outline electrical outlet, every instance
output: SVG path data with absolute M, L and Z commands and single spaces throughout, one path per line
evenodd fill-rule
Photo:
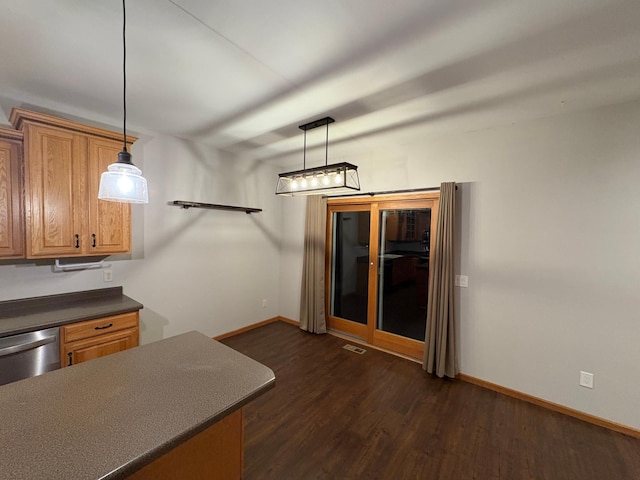
M 460 287 L 467 288 L 468 286 L 468 276 L 464 275 L 456 275 L 455 278 L 455 285 Z
M 593 389 L 594 381 L 594 374 L 589 372 L 581 371 L 580 372 L 580 378 L 579 385 L 588 388 Z
M 113 273 L 111 269 L 106 269 L 104 270 L 103 271 L 103 280 L 105 283 L 108 282 L 112 282 L 113 280 Z
M 262 307 L 265 308 L 267 307 L 268 303 L 267 299 L 263 299 L 262 302 Z

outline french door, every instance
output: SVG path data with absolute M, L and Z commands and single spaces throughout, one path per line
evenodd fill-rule
M 430 267 L 430 259 L 439 203 L 439 192 L 428 192 L 423 194 L 382 197 L 376 199 L 362 198 L 329 199 L 327 219 L 326 296 L 329 328 L 356 337 L 368 343 L 420 359 L 423 353 L 426 322 L 427 295 Z

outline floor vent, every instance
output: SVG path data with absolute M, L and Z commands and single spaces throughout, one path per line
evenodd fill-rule
M 353 345 L 347 344 L 342 347 L 345 349 L 354 352 L 358 354 L 362 354 L 366 353 L 366 350 L 362 348 Z

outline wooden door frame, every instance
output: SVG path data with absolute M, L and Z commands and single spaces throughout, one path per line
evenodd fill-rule
M 419 341 L 377 329 L 377 306 L 379 239 L 379 210 L 396 209 L 431 208 L 431 225 L 430 250 L 433 251 L 439 206 L 440 191 L 431 191 L 421 193 L 394 195 L 388 195 L 373 197 L 353 197 L 329 198 L 327 202 L 327 217 L 325 271 L 325 310 L 327 314 L 327 326 L 331 329 L 357 337 L 367 343 L 416 358 L 421 358 L 424 351 L 424 341 Z M 331 270 L 333 219 L 333 212 L 370 211 L 368 290 L 367 307 L 367 324 L 363 325 L 359 323 L 331 315 Z M 432 262 L 429 263 L 429 275 L 430 277 Z
M 325 309 L 327 320 L 327 326 L 332 329 L 363 339 L 367 339 L 367 325 L 345 319 L 331 315 L 331 260 L 333 252 L 332 245 L 333 219 L 333 213 L 340 212 L 358 212 L 371 210 L 371 205 L 366 203 L 361 202 L 352 204 L 337 204 L 331 203 L 328 199 L 327 206 L 326 250 L 325 259 Z M 369 271 L 369 287 L 370 289 L 371 271 Z M 367 320 L 369 316 L 368 305 L 367 310 Z M 371 242 L 368 247 L 371 251 Z M 369 252 L 369 258 L 371 258 L 371 252 Z M 370 227 L 370 236 L 371 234 L 371 225 Z

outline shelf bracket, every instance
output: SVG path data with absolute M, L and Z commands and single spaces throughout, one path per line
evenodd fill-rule
M 211 209 L 233 211 L 240 211 L 249 214 L 263 211 L 261 210 L 263 209 L 244 207 L 206 203 L 195 202 L 175 200 L 167 204 L 174 206 L 178 206 L 184 209 L 195 208 Z

